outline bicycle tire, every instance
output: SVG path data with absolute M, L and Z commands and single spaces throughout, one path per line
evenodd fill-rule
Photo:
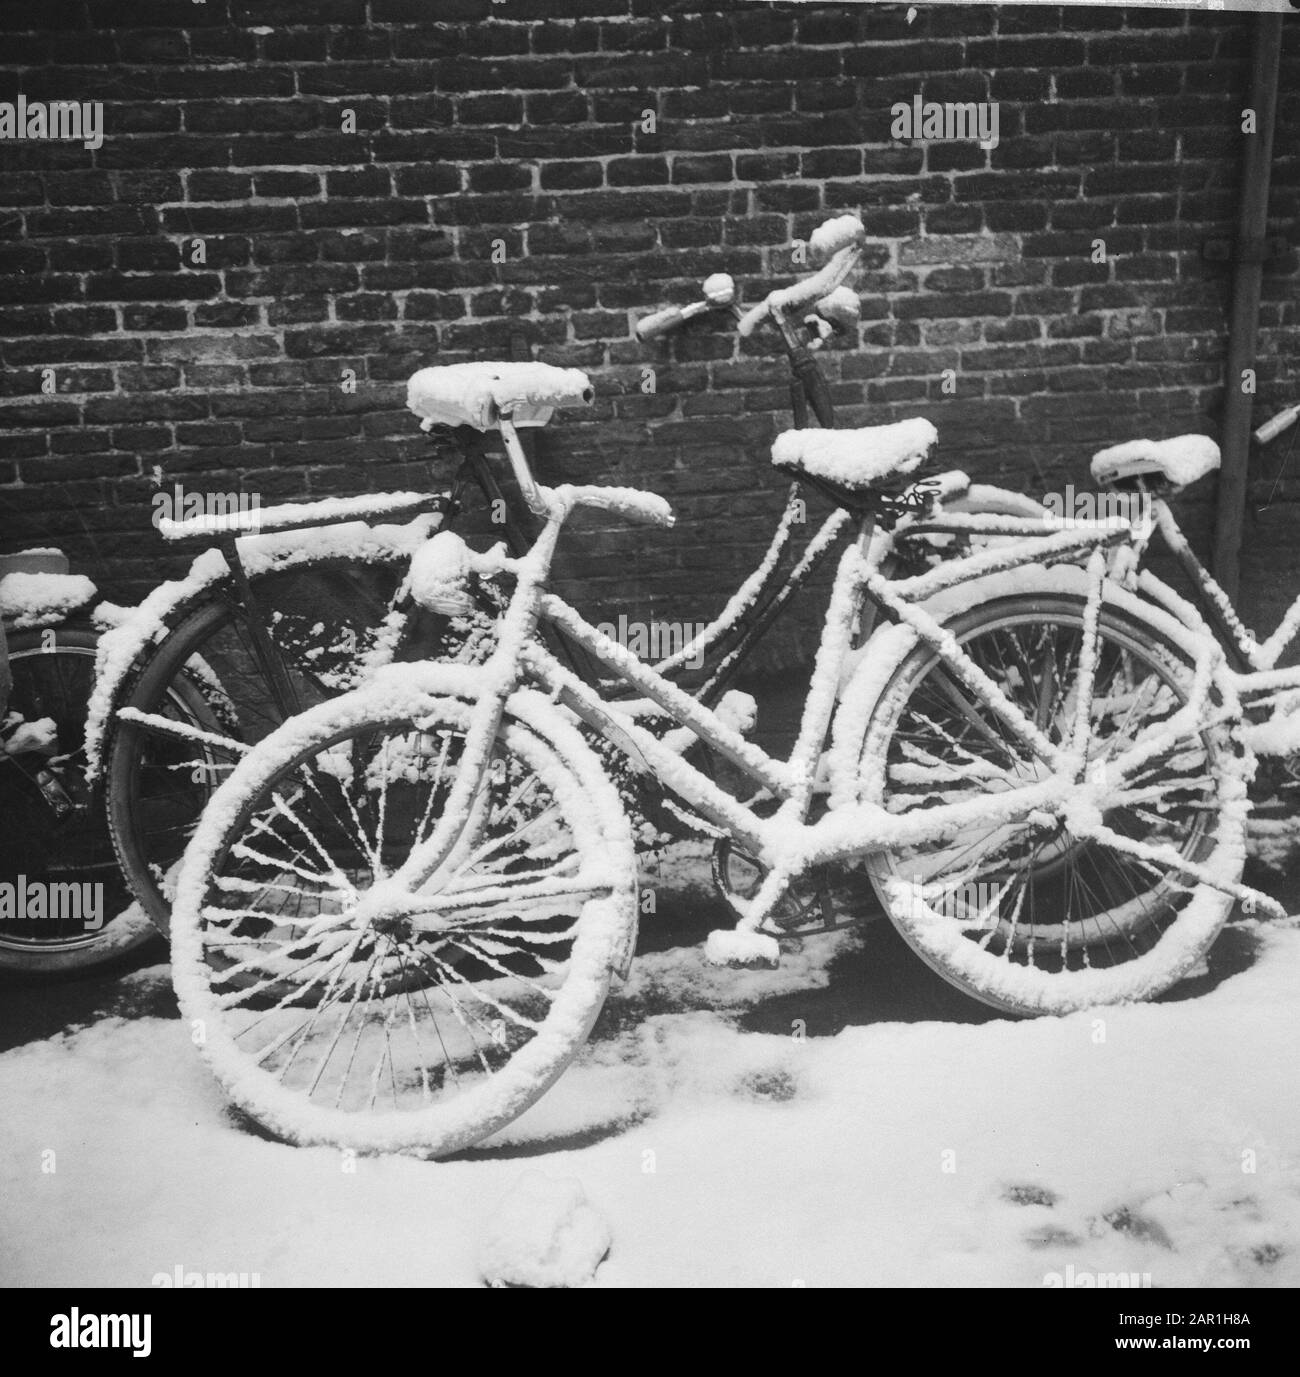
M 58 759 L 0 760 L 0 810 L 5 820 L 3 880 L 14 885 L 14 915 L 0 922 L 0 970 L 39 976 L 77 975 L 128 956 L 155 935 L 145 912 L 135 903 L 114 862 L 102 788 L 85 780 L 84 735 L 87 705 L 94 675 L 97 633 L 89 627 L 70 625 L 6 633 L 12 682 L 8 707 L 30 721 L 49 716 L 55 723 Z M 59 919 L 48 912 L 38 919 L 18 915 L 19 895 L 32 893 L 32 884 L 42 885 L 42 907 L 49 910 L 75 896 L 77 914 Z M 61 818 L 35 777 L 38 771 L 48 779 L 48 786 L 76 805 Z M 99 927 L 86 926 L 87 899 Z
M 1170 988 L 1203 958 L 1234 905 L 1231 896 L 1171 864 L 1153 883 L 1154 865 L 1124 860 L 1124 849 L 1073 832 L 1063 819 L 1045 840 L 1034 843 L 1028 822 L 1011 825 L 993 821 L 982 841 L 963 830 L 961 850 L 953 839 L 869 855 L 866 865 L 883 906 L 910 947 L 946 980 L 981 1002 L 1013 1015 L 1064 1013 L 1094 1005 L 1152 998 Z M 941 661 L 904 626 L 882 630 L 873 649 L 873 702 L 855 706 L 865 724 L 860 753 L 864 786 L 863 799 L 898 813 L 944 800 L 985 794 L 995 776 L 1026 778 L 1015 747 L 984 725 L 941 715 L 950 690 L 934 678 Z M 1230 883 L 1239 878 L 1244 855 L 1245 769 L 1229 721 L 1207 721 L 1204 729 L 1154 757 L 1151 769 L 1162 772 L 1153 804 L 1122 803 L 1106 814 L 1111 834 L 1142 842 L 1182 828 L 1178 858 L 1213 869 Z M 1090 715 L 1090 758 L 1102 768 L 1145 730 L 1151 742 L 1190 692 L 1193 645 L 1176 627 L 1131 596 L 1109 588 L 1100 613 L 1101 658 Z M 972 655 L 1007 665 L 1003 690 L 1044 700 L 1045 673 L 1035 682 L 1015 644 L 1046 646 L 1069 645 L 1083 628 L 1086 571 L 1065 567 L 1053 571 L 1050 587 L 993 596 L 1005 577 L 966 591 L 966 608 L 943 623 Z M 1062 711 L 1049 719 L 1051 730 L 1065 732 L 1066 697 L 1057 692 Z
M 553 1083 L 584 1044 L 604 1002 L 612 969 L 620 968 L 635 937 L 635 862 L 629 826 L 610 782 L 574 727 L 538 694 L 514 694 L 497 739 L 506 768 L 486 774 L 471 839 L 461 836 L 423 893 L 446 895 L 483 878 L 522 893 L 535 875 L 519 865 L 570 876 L 586 899 L 541 901 L 540 920 L 501 901 L 436 933 L 354 920 L 357 896 L 419 837 L 433 828 L 432 805 L 459 760 L 449 743 L 464 731 L 472 710 L 464 685 L 433 667 L 358 690 L 301 715 L 262 743 L 222 784 L 182 866 L 173 925 L 173 976 L 183 1016 L 204 1029 L 200 1051 L 234 1103 L 279 1138 L 302 1145 L 325 1143 L 362 1152 L 401 1151 L 436 1158 L 470 1147 L 517 1117 Z M 534 1023 L 532 1017 L 551 977 L 559 979 L 555 998 Z M 576 872 L 554 862 L 569 841 L 579 857 Z M 299 859 L 304 852 L 326 863 L 319 872 Z M 518 851 L 519 834 L 531 828 L 534 838 Z M 502 1026 L 501 1038 L 475 1010 Z

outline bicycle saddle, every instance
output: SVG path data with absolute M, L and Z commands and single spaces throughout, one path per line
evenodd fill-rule
M 13 629 L 52 625 L 87 606 L 97 595 L 96 585 L 84 575 L 68 573 L 68 560 L 59 550 L 35 549 L 0 557 L 0 618 Z
M 922 418 L 912 418 L 892 424 L 845 430 L 802 429 L 788 431 L 777 437 L 771 452 L 774 466 L 815 479 L 852 493 L 862 493 L 894 474 L 912 472 L 923 460 L 938 437 L 934 425 Z
M 503 414 L 517 425 L 545 425 L 556 406 L 590 404 L 595 394 L 587 374 L 575 369 L 564 369 L 538 362 L 473 362 L 427 367 L 414 373 L 408 381 L 408 408 L 422 418 L 422 430 L 435 425 L 468 425 L 482 431 L 494 428 Z
M 1094 454 L 1091 463 L 1091 475 L 1098 484 L 1112 484 L 1128 479 L 1158 475 L 1174 487 L 1185 487 L 1219 467 L 1220 453 L 1217 443 L 1208 436 L 1190 434 L 1159 441 L 1140 439 L 1115 445 Z

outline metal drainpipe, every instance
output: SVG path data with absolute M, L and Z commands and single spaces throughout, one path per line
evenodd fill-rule
M 1226 395 L 1222 434 L 1222 463 L 1218 485 L 1213 571 L 1218 582 L 1235 598 L 1240 576 L 1239 556 L 1246 499 L 1247 476 L 1253 396 L 1242 391 L 1242 375 L 1255 364 L 1277 95 L 1283 15 L 1279 13 L 1258 14 L 1255 27 L 1250 106 L 1256 113 L 1256 133 L 1244 136 L 1245 151 L 1237 232 L 1225 383 Z

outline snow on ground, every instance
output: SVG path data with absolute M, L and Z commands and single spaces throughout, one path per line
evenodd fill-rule
M 813 1004 L 858 935 L 811 939 L 776 971 L 710 969 L 697 945 L 643 955 L 585 1055 L 525 1117 L 466 1159 L 435 1164 L 393 1157 L 350 1160 L 329 1149 L 296 1149 L 267 1141 L 233 1117 L 176 1020 L 117 1017 L 1 1055 L 0 1284 L 141 1286 L 173 1270 L 258 1273 L 261 1285 L 480 1285 L 480 1262 L 500 1206 L 530 1170 L 580 1186 L 613 1238 L 596 1286 L 1042 1285 L 1048 1273 L 1149 1273 L 1151 1286 L 1293 1286 L 1300 1283 L 1300 929 L 1251 924 L 1260 944 L 1256 962 L 1198 998 L 1034 1021 L 876 1023 L 847 1027 L 833 1036 L 799 1036 L 801 999 Z M 789 1015 L 789 1034 L 746 1032 L 740 1019 L 763 1001 Z M 135 975 L 139 987 L 168 980 L 161 965 Z

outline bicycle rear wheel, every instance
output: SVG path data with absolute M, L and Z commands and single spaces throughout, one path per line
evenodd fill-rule
M 539 698 L 525 719 L 507 715 L 472 810 L 440 868 L 397 916 L 366 917 L 365 898 L 440 821 L 463 751 L 469 704 L 418 692 L 395 693 L 391 677 L 380 695 L 364 689 L 294 720 L 243 761 L 217 793 L 203 829 L 185 857 L 173 923 L 173 971 L 182 1013 L 205 1030 L 201 1051 L 235 1103 L 273 1132 L 291 1142 L 442 1156 L 473 1144 L 514 1118 L 543 1093 L 583 1044 L 635 935 L 635 864 L 629 828 L 612 787 L 575 730 Z
M 108 818 L 113 845 L 124 875 L 157 929 L 167 933 L 175 874 L 183 851 L 216 787 L 248 748 L 272 732 L 290 711 L 311 707 L 355 685 L 363 662 L 383 631 L 406 564 L 405 560 L 369 567 L 335 562 L 270 573 L 252 580 L 255 595 L 266 613 L 275 657 L 290 692 L 285 705 L 259 657 L 249 613 L 226 584 L 215 585 L 198 605 L 189 607 L 162 641 L 153 648 L 120 695 L 105 752 Z
M 1154 996 L 1171 986 L 1203 958 L 1232 907 L 1233 899 L 1180 866 L 1190 861 L 1230 883 L 1239 879 L 1244 856 L 1245 786 L 1241 757 L 1227 725 L 1206 719 L 1199 730 L 1177 730 L 1172 720 L 1192 692 L 1193 669 L 1188 641 L 1133 599 L 1117 594 L 1100 609 L 1096 674 L 1089 709 L 1088 778 L 1102 783 L 1096 828 L 1057 814 L 1011 823 L 996 819 L 996 795 L 1046 777 L 1046 767 L 1010 736 L 992 710 L 955 682 L 934 651 L 897 627 L 881 632 L 876 682 L 883 685 L 870 712 L 861 753 L 865 798 L 896 814 L 914 814 L 937 805 L 990 798 L 990 817 L 951 836 L 870 856 L 868 870 L 890 917 L 914 950 L 946 979 L 982 1002 L 1018 1015 L 1054 1012 Z M 972 598 L 979 604 L 945 623 L 966 652 L 1054 743 L 1064 744 L 1076 718 L 1086 603 L 1082 591 Z M 1144 744 L 1153 750 L 1129 769 L 1123 754 Z M 1076 573 L 1082 586 L 1084 571 L 1057 570 L 1058 585 Z
M 97 634 L 86 628 L 60 627 L 9 633 L 7 640 L 12 686 L 7 710 L 27 725 L 49 723 L 47 743 L 0 757 L 0 813 L 4 828 L 0 881 L 12 887 L 12 898 L 0 911 L 0 969 L 46 975 L 85 971 L 132 952 L 155 933 L 118 871 L 108 833 L 103 790 L 87 783 L 84 738 L 87 705 L 94 680 Z

